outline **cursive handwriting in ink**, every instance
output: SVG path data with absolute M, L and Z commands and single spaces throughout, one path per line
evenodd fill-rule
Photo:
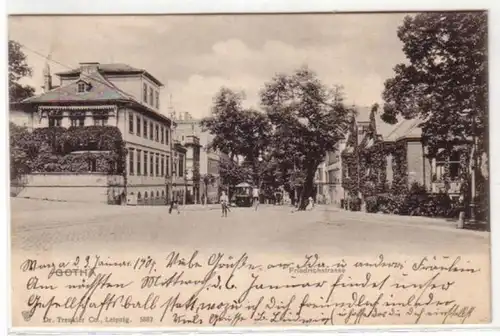
M 470 273 L 476 273 L 480 271 L 480 269 L 474 268 L 466 268 L 458 267 L 462 259 L 461 259 L 460 255 L 454 259 L 452 263 L 448 265 L 439 265 L 433 264 L 431 260 L 426 257 L 422 258 L 419 262 L 413 264 L 412 269 L 414 271 L 445 271 L 449 272 Z M 432 260 L 436 260 L 435 256 Z
M 365 262 L 357 261 L 352 265 L 356 268 L 362 268 L 366 267 L 371 268 L 393 268 L 402 270 L 405 266 L 403 264 L 399 262 L 389 261 L 385 261 L 385 257 L 383 253 L 378 256 L 378 261 L 374 262 Z
M 167 263 L 165 267 L 167 268 L 171 268 L 175 266 L 177 266 L 186 267 L 190 269 L 195 268 L 200 268 L 203 266 L 196 261 L 197 256 L 199 253 L 198 251 L 194 251 L 190 258 L 186 259 L 181 257 L 179 252 L 172 251 L 166 258 Z
M 331 299 L 334 292 L 337 288 L 369 288 L 373 289 L 382 290 L 390 278 L 392 276 L 388 275 L 386 277 L 379 281 L 372 280 L 372 274 L 369 272 L 365 274 L 365 281 L 361 282 L 355 282 L 351 281 L 350 277 L 347 278 L 348 281 L 343 281 L 345 276 L 342 274 L 338 275 L 336 280 L 330 287 L 330 291 L 327 297 L 326 302 L 328 303 Z

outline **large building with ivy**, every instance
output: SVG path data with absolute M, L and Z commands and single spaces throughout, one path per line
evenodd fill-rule
M 165 204 L 173 195 L 173 183 L 182 190 L 183 172 L 179 175 L 179 169 L 184 170 L 185 150 L 174 147 L 171 132 L 174 122 L 166 115 L 161 113 L 160 93 L 163 86 L 161 82 L 146 70 L 135 68 L 125 64 L 80 63 L 78 68 L 56 74 L 60 79 L 60 86 L 53 86 L 49 67 L 44 70 L 44 92 L 11 106 L 12 114 L 18 122 L 32 130 L 34 142 L 39 144 L 38 148 L 27 149 L 31 156 L 29 173 L 23 180 L 24 186 L 19 196 L 60 200 L 138 204 Z
M 353 121 L 346 143 L 345 149 L 341 152 L 342 164 L 342 186 L 344 190 L 344 199 L 364 198 L 385 193 L 403 193 L 416 183 L 424 188 L 430 193 L 446 193 L 452 198 L 459 198 L 463 173 L 467 168 L 460 157 L 467 154 L 466 145 L 450 144 L 451 151 L 438 151 L 437 155 L 430 157 L 423 143 L 421 125 L 423 121 L 419 119 L 401 120 L 394 125 L 388 124 L 381 120 L 377 113 L 367 108 L 358 110 L 358 115 Z

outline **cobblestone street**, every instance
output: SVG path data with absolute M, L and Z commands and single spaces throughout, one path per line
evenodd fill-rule
M 16 199 L 12 199 L 11 228 L 13 254 L 43 251 L 63 251 L 67 249 L 98 252 L 119 251 L 123 248 L 130 252 L 144 252 L 150 250 L 194 249 L 227 250 L 279 254 L 324 253 L 330 255 L 372 255 L 380 253 L 397 253 L 425 255 L 442 254 L 474 254 L 487 255 L 489 251 L 489 234 L 455 229 L 453 224 L 442 220 L 348 212 L 326 207 L 319 207 L 313 211 L 292 213 L 290 207 L 261 206 L 257 212 L 250 208 L 232 208 L 228 218 L 222 218 L 218 206 L 214 205 L 204 208 L 200 206 L 189 206 L 182 208 L 180 214 L 168 215 L 168 207 L 126 207 L 76 203 L 61 203 Z

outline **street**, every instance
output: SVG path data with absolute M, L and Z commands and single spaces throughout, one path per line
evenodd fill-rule
M 408 255 L 466 254 L 489 255 L 489 234 L 455 229 L 453 223 L 447 223 L 443 220 L 341 211 L 328 206 L 320 206 L 312 211 L 291 213 L 291 207 L 283 206 L 262 205 L 256 212 L 253 208 L 232 208 L 227 218 L 222 218 L 218 205 L 211 205 L 205 208 L 199 205 L 182 207 L 180 214 L 168 215 L 168 207 L 154 206 L 128 207 L 93 204 L 38 201 L 12 198 L 11 203 L 11 242 L 13 254 L 61 250 L 102 252 L 107 251 L 123 251 L 142 253 L 150 250 L 197 249 L 223 250 L 300 255 L 307 253 L 321 253 L 330 255 L 365 256 L 383 253 L 394 253 Z
M 57 292 L 43 289 L 48 285 L 60 287 L 82 283 L 90 276 L 85 268 L 74 274 L 70 266 L 63 271 L 56 266 L 72 260 L 90 260 L 102 262 L 99 272 L 107 268 L 115 281 L 130 281 L 129 293 L 138 299 L 146 297 L 150 287 L 139 289 L 138 285 L 157 281 L 166 283 L 154 289 L 164 301 L 178 294 L 186 300 L 192 289 L 182 284 L 192 284 L 205 277 L 204 259 L 209 265 L 222 262 L 217 270 L 218 281 L 227 281 L 225 286 L 203 294 L 203 302 L 232 302 L 242 295 L 241 288 L 247 288 L 252 278 L 260 281 L 248 305 L 261 295 L 273 295 L 270 300 L 292 301 L 305 295 L 312 300 L 324 300 L 322 289 L 286 287 L 277 291 L 264 291 L 264 284 L 285 284 L 298 281 L 339 281 L 343 277 L 354 284 L 342 285 L 335 295 L 336 301 L 374 300 L 376 295 L 385 295 L 389 301 L 394 299 L 411 301 L 432 286 L 430 296 L 440 300 L 452 299 L 456 306 L 441 309 L 430 307 L 420 323 L 461 323 L 474 312 L 473 321 L 489 322 L 489 233 L 459 230 L 440 220 L 348 212 L 321 205 L 311 211 L 292 212 L 290 207 L 263 205 L 256 211 L 252 208 L 232 208 L 227 218 L 222 218 L 218 205 L 181 207 L 181 213 L 168 215 L 168 207 L 133 207 L 12 199 L 12 286 L 15 311 L 24 311 L 33 291 L 26 291 L 27 286 L 47 300 Z M 332 265 L 337 261 L 350 263 L 346 273 L 290 273 L 290 269 L 283 270 L 281 266 L 293 261 L 299 265 L 309 260 L 309 268 L 322 267 L 323 262 Z M 147 316 L 153 326 L 182 324 L 174 311 L 163 320 L 160 309 Z M 393 323 L 416 323 L 421 318 L 411 310 L 403 309 Z M 372 287 L 364 288 L 370 279 L 382 281 L 384 277 L 392 281 L 380 294 Z M 121 267 L 123 261 L 153 261 L 149 270 Z M 35 272 L 27 272 L 27 259 L 39 263 Z M 366 323 L 388 324 L 383 317 L 366 319 Z M 136 316 L 117 309 L 114 318 Z M 337 323 L 354 323 L 339 312 Z M 63 310 L 54 310 L 51 316 L 68 317 Z M 309 310 L 311 319 L 328 312 Z M 248 269 L 235 269 L 243 257 Z M 16 326 L 29 323 L 16 314 Z M 183 317 L 194 323 L 189 312 L 182 310 Z M 454 312 L 463 306 L 471 313 Z M 482 272 L 472 274 L 467 272 L 471 267 Z M 265 271 L 260 268 L 257 264 L 267 263 Z M 367 266 L 356 267 L 356 260 Z M 58 291 L 56 298 L 65 299 Z M 214 317 L 208 313 L 201 318 Z M 37 313 L 38 322 L 43 313 Z

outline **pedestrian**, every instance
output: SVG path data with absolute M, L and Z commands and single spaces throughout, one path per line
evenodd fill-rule
M 169 214 L 171 214 L 173 210 L 176 210 L 178 214 L 180 214 L 179 205 L 179 203 L 177 199 L 175 198 L 173 198 L 171 202 L 169 210 Z
M 222 217 L 227 217 L 228 210 L 229 206 L 228 201 L 229 203 L 228 197 L 224 191 L 223 190 L 220 198 L 220 202 L 222 210 Z
M 257 211 L 259 204 L 259 189 L 256 187 L 254 187 L 252 192 L 253 200 L 253 204 L 255 208 L 255 211 Z
M 308 199 L 308 203 L 306 207 L 306 210 L 312 210 L 314 207 L 314 201 L 312 197 L 309 197 Z

